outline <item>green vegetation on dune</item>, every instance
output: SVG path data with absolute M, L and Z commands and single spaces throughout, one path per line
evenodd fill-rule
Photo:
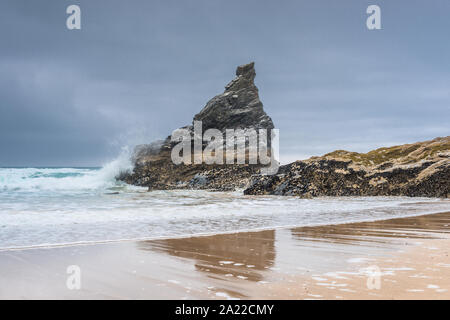
M 409 163 L 425 159 L 432 157 L 441 152 L 450 151 L 450 136 L 443 138 L 437 138 L 433 140 L 398 146 L 380 148 L 366 153 L 351 152 L 343 150 L 339 150 L 326 154 L 322 158 L 330 159 L 330 158 L 346 160 L 350 160 L 355 163 L 367 166 L 375 166 L 386 162 Z

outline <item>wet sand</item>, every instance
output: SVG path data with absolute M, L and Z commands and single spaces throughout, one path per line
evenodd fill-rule
M 0 251 L 0 298 L 5 299 L 278 299 L 450 299 L 450 212 L 417 217 L 393 219 L 384 221 L 330 226 L 283 229 L 189 238 L 74 246 L 8 251 Z M 81 289 L 71 291 L 66 284 L 68 277 L 67 268 L 74 265 L 81 269 Z

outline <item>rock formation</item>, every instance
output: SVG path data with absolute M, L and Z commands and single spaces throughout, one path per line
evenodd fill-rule
M 264 176 L 260 174 L 261 165 L 213 164 L 173 164 L 171 157 L 171 152 L 175 145 L 170 136 L 163 140 L 136 147 L 133 160 L 135 164 L 133 172 L 123 174 L 118 178 L 128 183 L 155 189 L 183 189 L 234 190 L 241 187 L 246 195 L 286 195 L 306 197 L 329 196 L 401 196 L 449 197 L 450 181 L 450 137 L 440 138 L 428 141 L 387 148 L 382 148 L 363 154 L 339 150 L 320 157 L 313 157 L 307 160 L 299 161 L 280 167 L 276 175 Z M 264 112 L 254 81 L 255 75 L 254 63 L 237 67 L 236 76 L 225 88 L 225 92 L 211 99 L 201 111 L 195 115 L 192 124 L 182 128 L 189 132 L 190 140 L 194 137 L 194 121 L 202 121 L 203 132 L 213 128 L 223 132 L 227 129 L 270 129 L 274 128 L 271 118 Z
M 339 150 L 320 157 L 313 157 L 304 161 L 298 161 L 280 167 L 277 175 L 269 176 L 254 176 L 244 193 L 250 195 L 260 195 L 264 194 L 301 196 L 307 198 L 321 196 L 406 196 L 439 197 L 448 198 L 450 194 L 450 136 L 427 141 L 386 148 L 382 148 L 363 154 Z
M 247 185 L 251 175 L 258 174 L 262 165 L 237 164 L 233 165 L 201 164 L 174 164 L 171 159 L 171 151 L 176 143 L 171 141 L 171 135 L 164 140 L 157 141 L 147 145 L 136 146 L 133 158 L 135 165 L 133 172 L 123 174 L 118 178 L 130 184 L 148 187 L 150 189 L 168 189 L 195 188 L 219 190 L 233 190 L 237 188 L 243 188 Z M 263 109 L 263 105 L 259 98 L 258 90 L 254 83 L 255 73 L 254 62 L 237 67 L 236 76 L 225 88 L 224 92 L 212 98 L 200 112 L 194 116 L 192 124 L 181 128 L 189 131 L 193 140 L 194 134 L 194 121 L 201 121 L 203 133 L 208 129 L 217 129 L 225 133 L 225 129 L 267 129 L 270 133 L 270 129 L 274 128 L 273 122 Z
M 225 86 L 225 92 L 211 99 L 206 105 L 198 114 L 194 116 L 194 121 L 203 121 L 203 131 L 212 128 L 218 129 L 222 131 L 226 129 L 245 129 L 252 128 L 257 129 L 261 128 L 266 129 L 270 129 L 274 128 L 271 118 L 267 115 L 263 109 L 263 104 L 259 99 L 258 90 L 254 83 L 254 79 L 256 75 L 253 61 L 252 63 L 238 67 L 236 73 L 236 78 L 232 80 L 229 84 Z

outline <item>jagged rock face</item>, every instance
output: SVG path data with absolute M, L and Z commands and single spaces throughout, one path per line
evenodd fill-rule
M 225 129 L 265 129 L 269 130 L 274 128 L 272 120 L 263 109 L 263 103 L 259 100 L 258 89 L 253 82 L 256 75 L 253 61 L 249 64 L 238 66 L 236 72 L 236 76 L 225 88 L 224 93 L 216 96 L 207 102 L 206 106 L 197 114 L 194 117 L 191 125 L 188 125 L 182 128 L 189 130 L 193 134 L 193 125 L 194 121 L 202 121 L 202 131 L 213 128 L 225 132 Z M 168 158 L 173 145 L 170 135 L 164 140 L 160 140 L 150 144 L 137 146 L 133 155 L 133 159 L 136 164 L 142 164 L 163 158 Z
M 415 196 L 448 198 L 450 194 L 450 137 L 445 137 L 423 142 L 395 147 L 378 149 L 365 154 L 352 153 L 345 151 L 336 151 L 321 157 L 314 157 L 308 160 L 296 162 L 280 167 L 277 175 L 271 176 L 253 176 L 249 188 L 245 189 L 244 194 L 255 195 L 267 194 L 300 196 L 307 198 L 321 196 Z
M 238 66 L 236 73 L 236 77 L 226 86 L 223 94 L 218 95 L 209 101 L 206 105 L 198 114 L 194 116 L 194 121 L 203 121 L 203 131 L 212 128 L 218 129 L 222 131 L 226 129 L 251 128 L 260 129 L 258 128 L 269 129 L 274 128 L 273 122 L 263 109 L 263 104 L 259 99 L 258 90 L 254 83 L 255 74 L 254 63 Z
M 137 146 L 133 156 L 135 166 L 132 173 L 123 173 L 118 178 L 130 184 L 149 187 L 149 189 L 178 189 L 189 188 L 223 190 L 233 190 L 237 188 L 246 188 L 251 176 L 258 173 L 261 165 L 208 165 L 204 164 L 174 165 L 171 159 L 171 150 L 176 143 L 171 142 L 171 135 L 164 140 L 157 141 L 150 144 Z M 183 127 L 191 132 L 192 139 L 194 121 L 202 121 L 202 128 L 203 132 L 211 128 L 217 129 L 223 132 L 227 129 L 265 129 L 269 130 L 274 128 L 273 122 L 263 109 L 263 104 L 259 99 L 258 90 L 254 83 L 255 73 L 254 62 L 237 67 L 236 76 L 226 87 L 223 93 L 212 98 L 206 105 L 194 118 L 191 125 Z

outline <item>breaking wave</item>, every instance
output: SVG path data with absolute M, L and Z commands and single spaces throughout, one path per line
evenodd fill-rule
M 124 185 L 114 178 L 121 172 L 133 169 L 132 168 L 128 149 L 124 149 L 119 157 L 100 168 L 0 168 L 0 191 L 23 191 L 27 192 L 52 191 L 79 191 L 102 190 Z

